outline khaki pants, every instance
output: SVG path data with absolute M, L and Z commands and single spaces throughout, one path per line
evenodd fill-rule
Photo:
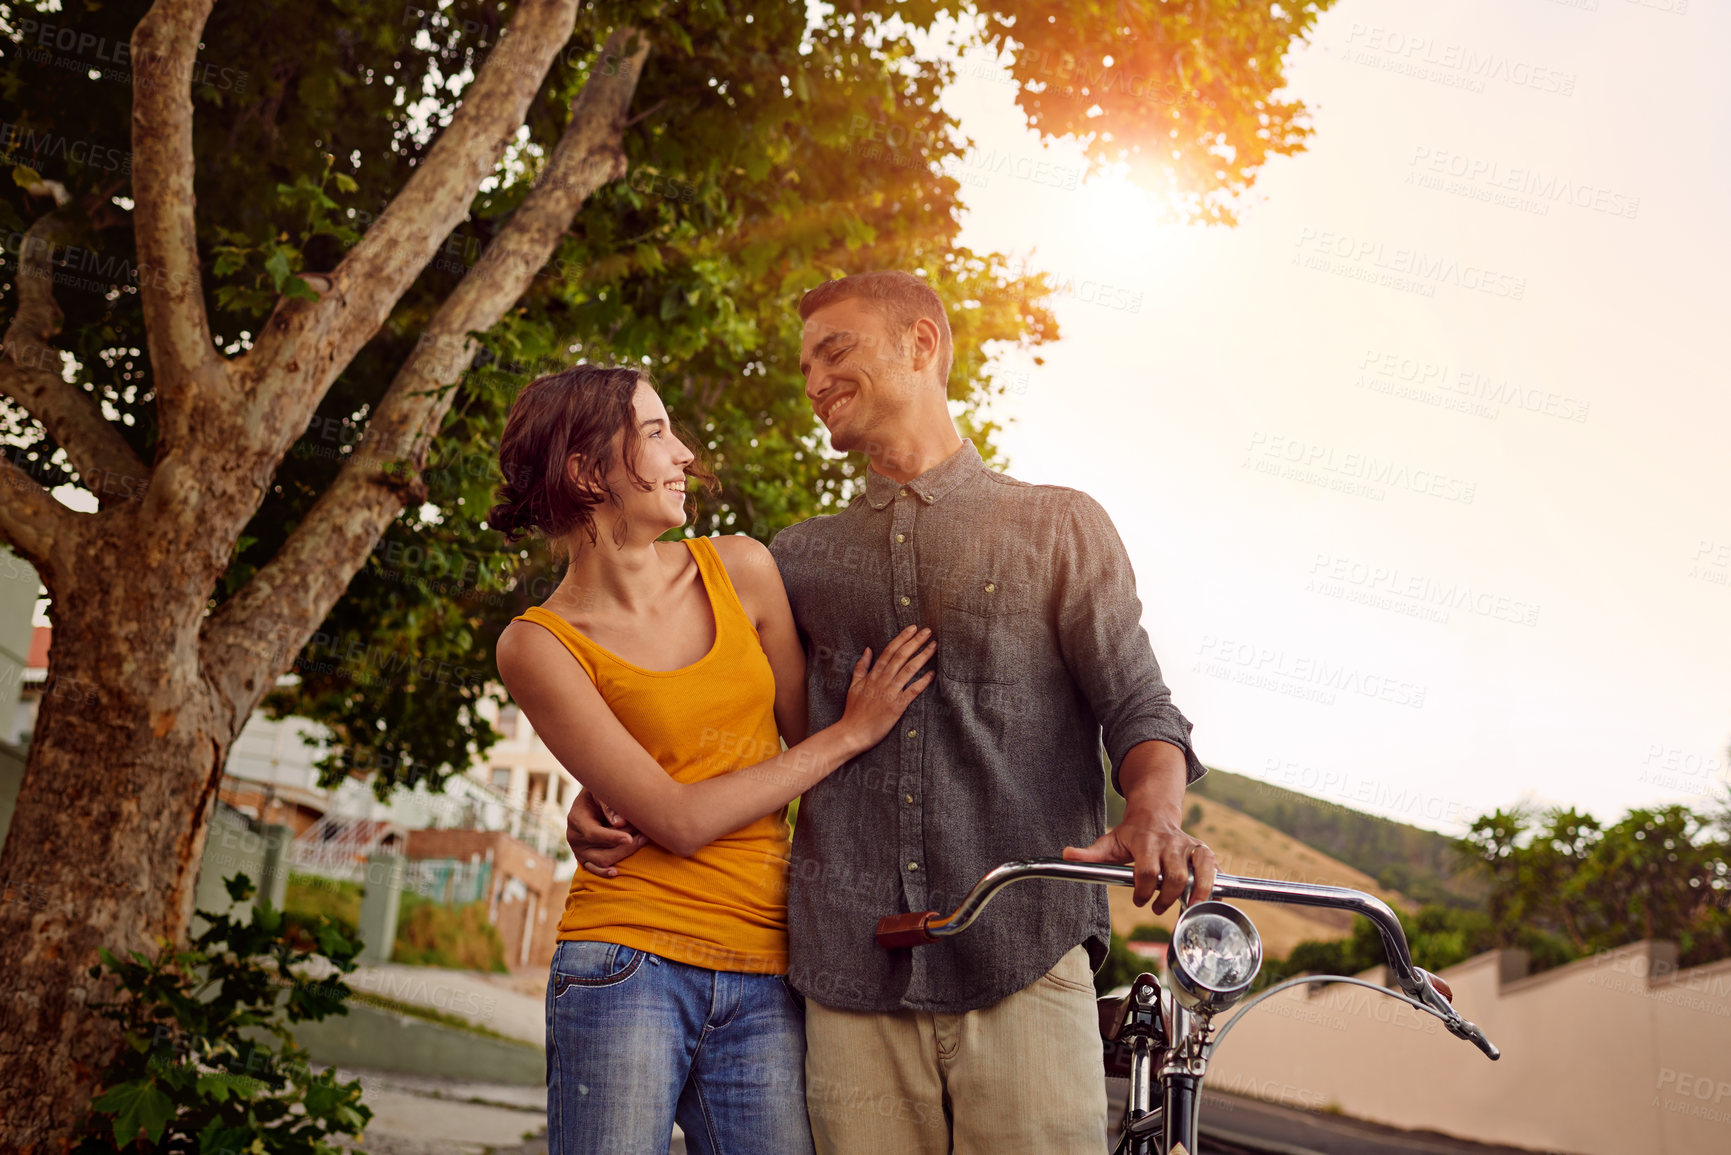
M 816 1150 L 824 1155 L 1101 1155 L 1106 1145 L 1106 1096 L 1091 970 L 1085 948 L 1077 945 L 1042 979 L 989 1007 L 961 1014 L 841 1011 L 807 1001 L 807 1102 Z

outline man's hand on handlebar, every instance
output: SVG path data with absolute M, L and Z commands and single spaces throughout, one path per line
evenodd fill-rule
M 580 790 L 573 802 L 567 818 L 567 841 L 582 868 L 603 877 L 617 876 L 616 864 L 636 852 L 649 840 L 587 790 Z
M 1085 848 L 1065 847 L 1062 858 L 1078 862 L 1133 863 L 1136 872 L 1132 900 L 1138 906 L 1152 902 L 1152 912 L 1160 915 L 1182 896 L 1192 869 L 1196 881 L 1189 902 L 1200 902 L 1209 899 L 1217 870 L 1215 855 L 1204 843 L 1184 833 L 1176 820 L 1129 812 L 1122 823 Z

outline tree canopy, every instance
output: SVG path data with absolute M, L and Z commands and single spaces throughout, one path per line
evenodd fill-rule
M 714 497 L 699 497 L 693 532 L 745 532 L 764 538 L 788 523 L 844 504 L 859 465 L 826 451 L 799 388 L 798 293 L 827 277 L 879 266 L 920 269 L 951 306 L 958 366 L 951 385 L 966 427 L 989 458 L 991 424 L 972 416 L 994 390 L 992 353 L 1054 339 L 1043 279 L 957 245 L 961 129 L 937 102 L 952 61 L 918 57 L 907 33 L 945 18 L 960 22 L 960 44 L 1003 51 L 1031 125 L 1052 136 L 1080 135 L 1100 163 L 1127 160 L 1174 191 L 1178 213 L 1225 222 L 1266 157 L 1303 147 L 1302 106 L 1279 98 L 1282 55 L 1325 4 L 1248 11 L 1234 4 L 868 4 L 809 21 L 803 4 L 586 5 L 500 166 L 389 319 L 330 388 L 238 541 L 211 606 L 239 590 L 277 552 L 362 441 L 369 415 L 437 309 L 540 178 L 585 81 L 618 65 L 602 49 L 608 31 L 628 20 L 653 45 L 623 135 L 627 174 L 592 193 L 519 304 L 485 335 L 422 471 L 400 463 L 410 500 L 294 663 L 300 684 L 272 704 L 325 722 L 338 738 L 329 769 L 376 768 L 381 789 L 460 769 L 491 737 L 473 708 L 492 680 L 489 643 L 507 619 L 550 589 L 547 559 L 504 547 L 481 523 L 495 479 L 493 452 L 509 400 L 527 380 L 579 357 L 646 364 L 677 419 L 696 431 L 726 483 Z M 501 41 L 511 4 L 258 1 L 214 8 L 192 70 L 198 239 L 214 338 L 225 353 L 244 353 L 279 299 L 300 297 L 365 234 L 427 153 L 475 74 Z M 73 0 L 57 12 L 0 4 L 14 44 L 2 88 L 14 186 L 0 204 L 12 252 L 47 202 L 41 180 L 59 182 L 69 199 L 55 277 L 68 377 L 101 408 L 138 463 L 150 460 L 159 433 L 128 207 L 132 84 L 142 73 L 125 49 L 143 5 Z M 81 483 L 80 470 L 26 412 L 9 404 L 0 415 L 13 458 L 44 484 Z

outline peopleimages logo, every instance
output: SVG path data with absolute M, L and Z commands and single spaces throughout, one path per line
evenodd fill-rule
M 1537 626 L 1540 608 L 1537 604 L 1474 587 L 1471 583 L 1457 580 L 1445 581 L 1393 567 L 1326 553 L 1316 554 L 1305 591 L 1446 624 L 1451 611 L 1460 611 L 1493 620 L 1530 627 Z
M 1588 182 L 1580 182 L 1530 166 L 1510 166 L 1498 160 L 1417 144 L 1410 159 L 1405 183 L 1490 200 L 1503 205 L 1547 215 L 1551 204 L 1562 203 L 1616 217 L 1636 219 L 1641 200 Z M 1459 185 L 1449 183 L 1445 178 L 1453 178 Z
M 246 70 L 219 66 L 196 58 L 188 59 L 172 74 L 167 69 L 171 59 L 165 55 L 132 56 L 130 43 L 117 41 L 74 27 L 25 18 L 18 21 L 20 55 L 34 63 L 76 72 L 91 72 L 101 79 L 152 87 L 161 83 L 173 86 L 204 85 L 244 95 L 251 77 Z
M 1344 663 L 1207 634 L 1199 646 L 1193 671 L 1332 705 L 1334 692 L 1347 693 L 1416 709 L 1424 707 L 1427 687 L 1358 668 Z
M 38 167 L 46 160 L 61 160 L 107 172 L 130 173 L 132 155 L 130 151 L 70 138 L 60 134 L 32 129 L 18 124 L 8 122 L 0 125 L 0 163 Z
M 1510 300 L 1523 300 L 1527 281 L 1524 277 L 1428 253 L 1414 247 L 1391 247 L 1383 242 L 1330 230 L 1303 227 L 1295 244 L 1299 251 L 1292 260 L 1294 264 L 1402 288 L 1415 285 L 1433 289 L 1435 285 L 1445 284 Z
M 1354 23 L 1346 40 L 1349 61 L 1477 92 L 1484 92 L 1488 82 L 1499 82 L 1557 95 L 1572 96 L 1576 82 L 1575 74 L 1460 43 L 1438 42 L 1432 38 L 1375 25 Z
M 1265 472 L 1307 481 L 1314 477 L 1371 489 L 1367 496 L 1382 499 L 1375 486 L 1403 489 L 1445 500 L 1471 504 L 1476 496 L 1476 483 L 1429 470 L 1359 452 L 1342 452 L 1324 444 L 1259 431 L 1251 434 L 1245 466 Z
M 1450 365 L 1436 358 L 1370 348 L 1361 356 L 1360 375 L 1353 384 L 1375 392 L 1412 399 L 1495 419 L 1502 405 L 1520 409 L 1526 412 L 1576 422 L 1586 421 L 1591 403 L 1552 391 L 1522 386 L 1483 371 Z

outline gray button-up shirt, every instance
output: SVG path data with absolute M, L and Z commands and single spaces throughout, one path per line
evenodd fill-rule
M 807 997 L 839 1009 L 959 1012 L 987 1006 L 1035 982 L 1075 945 L 1085 942 L 1097 968 L 1105 954 L 1110 923 L 1104 888 L 1052 881 L 1025 882 L 1002 892 L 969 931 L 926 948 L 885 951 L 873 939 L 878 918 L 909 910 L 951 910 L 988 869 L 1009 860 L 1057 856 L 1066 845 L 1087 846 L 1106 826 L 1101 740 L 1115 770 L 1131 746 L 1156 738 L 1184 748 L 1192 781 L 1204 772 L 1189 745 L 1190 724 L 1173 705 L 1143 627 L 1131 566 L 1118 534 L 1100 504 L 1078 490 L 1022 483 L 985 467 L 971 442 L 905 486 L 869 470 L 865 492 L 838 515 L 813 518 L 782 531 L 771 544 L 806 648 L 812 731 L 840 720 L 853 664 L 864 647 L 877 652 L 907 624 L 934 628 L 937 676 L 884 741 L 807 792 L 797 815 L 789 891 L 790 980 Z

